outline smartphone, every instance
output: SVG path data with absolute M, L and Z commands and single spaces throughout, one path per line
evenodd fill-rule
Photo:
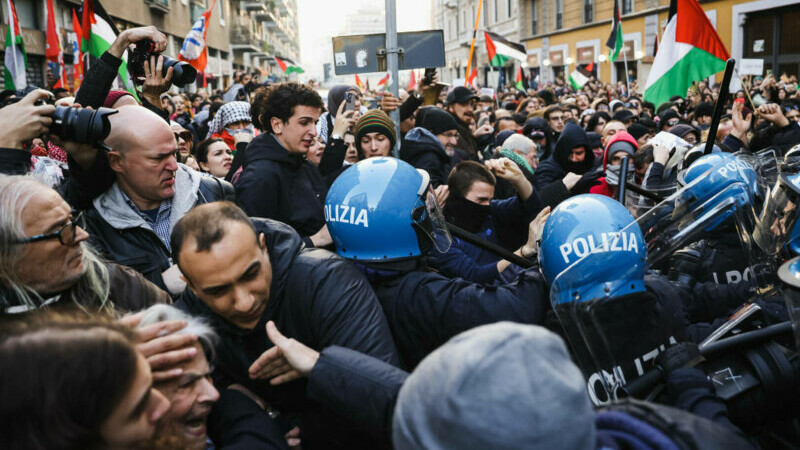
M 436 73 L 436 69 L 434 68 L 426 68 L 424 74 L 424 79 L 423 84 L 429 85 L 433 83 L 433 80 Z
M 344 112 L 350 111 L 354 111 L 355 109 L 355 104 L 356 98 L 355 94 L 351 92 L 346 92 Z
M 734 103 L 744 104 L 745 100 L 744 98 L 736 98 L 734 101 Z
M 772 69 L 767 69 L 766 72 L 766 76 L 772 76 L 773 74 L 773 73 Z

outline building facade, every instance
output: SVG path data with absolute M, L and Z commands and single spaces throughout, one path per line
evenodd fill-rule
M 446 66 L 441 72 L 442 81 L 448 82 L 466 77 L 469 54 L 479 4 L 479 0 L 434 0 L 433 8 L 434 28 L 443 30 L 444 35 Z M 480 17 L 471 67 L 477 67 L 479 80 L 483 85 L 496 86 L 500 70 L 504 70 L 507 80 L 514 76 L 516 68 L 520 66 L 519 62 L 511 61 L 503 68 L 491 68 L 488 64 L 488 58 L 483 31 L 491 31 L 501 35 L 513 42 L 520 42 L 523 37 L 520 0 L 484 0 L 481 7 Z
M 541 81 L 550 81 L 557 77 L 565 77 L 579 65 L 585 67 L 593 62 L 595 75 L 601 80 L 614 82 L 624 79 L 625 68 L 632 72 L 642 91 L 652 65 L 656 44 L 668 19 L 669 0 L 620 0 L 624 47 L 615 64 L 608 61 L 608 49 L 605 44 L 610 32 L 614 0 L 529 0 L 521 2 L 522 36 L 528 55 L 528 69 L 533 77 L 539 74 Z M 800 0 L 708 0 L 700 3 L 732 57 L 738 61 L 743 58 L 763 58 L 765 70 L 796 75 L 800 70 L 800 38 L 793 30 L 800 29 Z
M 297 11 L 296 0 L 264 0 L 258 1 L 216 0 L 207 35 L 208 57 L 206 80 L 211 88 L 224 89 L 231 84 L 232 70 L 256 70 L 261 67 L 262 73 L 274 73 L 278 79 L 283 75 L 276 67 L 273 56 L 294 60 L 299 59 L 299 41 L 297 33 Z M 211 4 L 213 0 L 99 0 L 120 31 L 135 27 L 153 25 L 167 36 L 168 44 L 164 54 L 173 58 L 178 55 L 184 39 L 192 25 Z M 28 56 L 28 84 L 39 86 L 45 86 L 46 61 L 44 57 L 46 37 L 45 4 L 44 0 L 14 0 Z M 83 0 L 53 0 L 56 22 L 62 33 L 61 43 L 67 71 L 71 72 L 72 56 L 67 35 L 72 32 L 72 11 L 82 6 Z M 0 31 L 0 51 L 5 49 L 5 31 L 8 16 L 7 5 L 3 1 Z M 195 90 L 197 85 L 189 85 L 188 90 Z

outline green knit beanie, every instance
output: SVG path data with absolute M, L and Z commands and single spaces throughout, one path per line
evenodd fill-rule
M 369 111 L 360 117 L 354 126 L 355 140 L 358 144 L 365 135 L 372 132 L 376 132 L 384 135 L 390 140 L 392 149 L 395 145 L 396 141 L 395 125 L 391 118 L 383 111 L 378 109 L 374 109 Z

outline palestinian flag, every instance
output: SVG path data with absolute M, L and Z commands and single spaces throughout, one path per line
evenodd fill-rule
M 525 92 L 523 72 L 521 67 L 520 66 L 517 76 L 515 84 L 515 88 L 519 91 L 521 92 Z
M 696 0 L 672 0 L 670 7 L 670 17 L 662 36 L 661 42 L 646 83 L 644 100 L 659 105 L 675 95 L 685 96 L 692 83 L 706 78 L 725 69 L 726 61 L 730 56 L 711 23 Z
M 85 0 L 82 9 L 81 34 L 81 51 L 95 58 L 99 58 L 108 50 L 119 34 L 115 26 L 113 21 L 104 9 L 98 0 Z M 138 97 L 133 83 L 128 72 L 127 63 L 128 51 L 123 52 L 122 63 L 119 68 L 118 72 L 125 90 L 129 91 L 138 101 Z
M 277 57 L 274 57 L 275 61 L 283 72 L 287 75 L 294 73 L 304 73 L 304 70 L 299 66 L 295 64 L 292 60 L 288 59 L 281 59 Z
M 27 56 L 15 7 L 11 0 L 7 0 L 7 9 L 10 13 L 5 38 L 4 77 L 5 89 L 22 89 L 27 87 L 26 73 L 27 61 Z
M 583 68 L 579 67 L 569 75 L 569 81 L 572 86 L 576 91 L 581 89 L 588 83 L 589 79 L 589 74 L 586 73 L 586 69 L 581 69 Z
M 521 62 L 525 62 L 527 58 L 525 47 L 521 44 L 509 41 L 504 37 L 495 33 L 484 31 L 485 39 L 490 66 L 499 67 L 503 67 L 508 60 L 515 59 Z
M 609 54 L 609 62 L 615 62 L 623 46 L 623 33 L 621 25 L 621 18 L 618 0 L 615 0 L 614 4 L 614 8 L 611 33 L 605 45 L 610 49 Z

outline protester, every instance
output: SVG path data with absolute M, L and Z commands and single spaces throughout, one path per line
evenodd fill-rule
M 255 130 L 252 123 L 249 103 L 237 101 L 225 104 L 219 109 L 214 117 L 210 122 L 206 138 L 220 138 L 228 145 L 232 152 L 237 152 L 239 142 L 249 142 L 255 135 Z M 250 138 L 245 140 L 242 138 Z
M 0 393 L 3 399 L 0 409 L 0 429 L 5 449 L 98 448 L 152 448 L 157 426 L 162 420 L 169 407 L 169 402 L 152 384 L 150 365 L 134 345 L 135 337 L 127 327 L 110 323 L 106 320 L 81 318 L 76 314 L 66 316 L 51 314 L 26 316 L 15 323 L 4 323 L 0 339 L 0 366 L 15 369 L 0 371 Z
M 232 152 L 223 139 L 216 138 L 210 138 L 201 142 L 198 146 L 195 154 L 199 169 L 203 172 L 208 173 L 218 178 L 224 178 L 231 168 L 233 160 L 233 156 Z
M 79 305 L 90 310 L 121 311 L 137 310 L 152 304 L 170 302 L 169 296 L 136 272 L 126 267 L 104 261 L 87 242 L 89 236 L 79 224 L 81 213 L 73 210 L 53 189 L 29 177 L 0 175 L 0 207 L 4 212 L 0 217 L 0 228 L 3 238 L 0 243 L 0 315 L 17 314 L 48 306 Z
M 254 100 L 253 110 L 258 112 L 255 124 L 263 132 L 249 144 L 241 175 L 235 183 L 237 204 L 250 216 L 279 220 L 293 227 L 301 236 L 306 245 L 323 247 L 331 243 L 325 221 L 322 207 L 327 190 L 327 186 L 316 166 L 303 158 L 312 147 L 317 133 L 315 126 L 323 106 L 320 96 L 306 86 L 295 83 L 282 83 L 257 91 Z
M 447 174 L 454 163 L 459 137 L 458 125 L 453 115 L 436 108 L 425 108 L 419 112 L 422 116 L 419 122 L 419 126 L 408 132 L 400 151 L 400 158 L 417 168 L 424 170 L 430 175 L 432 184 L 434 188 L 446 183 Z
M 306 402 L 306 394 L 302 382 L 276 387 L 267 382 L 271 374 L 263 368 L 263 360 L 276 351 L 260 332 L 269 320 L 275 321 L 286 334 L 320 350 L 330 345 L 338 345 L 370 354 L 394 366 L 400 363 L 387 324 L 379 305 L 365 278 L 349 263 L 325 250 L 304 248 L 299 235 L 286 225 L 266 219 L 249 219 L 241 209 L 228 202 L 218 202 L 199 207 L 189 213 L 177 224 L 172 236 L 174 255 L 186 278 L 189 288 L 176 305 L 193 315 L 204 317 L 221 336 L 217 351 L 219 357 L 213 377 L 217 386 L 243 385 L 272 407 L 286 414 L 300 414 L 301 439 L 305 448 L 336 448 L 351 445 L 366 445 L 375 438 L 355 431 L 346 416 Z

